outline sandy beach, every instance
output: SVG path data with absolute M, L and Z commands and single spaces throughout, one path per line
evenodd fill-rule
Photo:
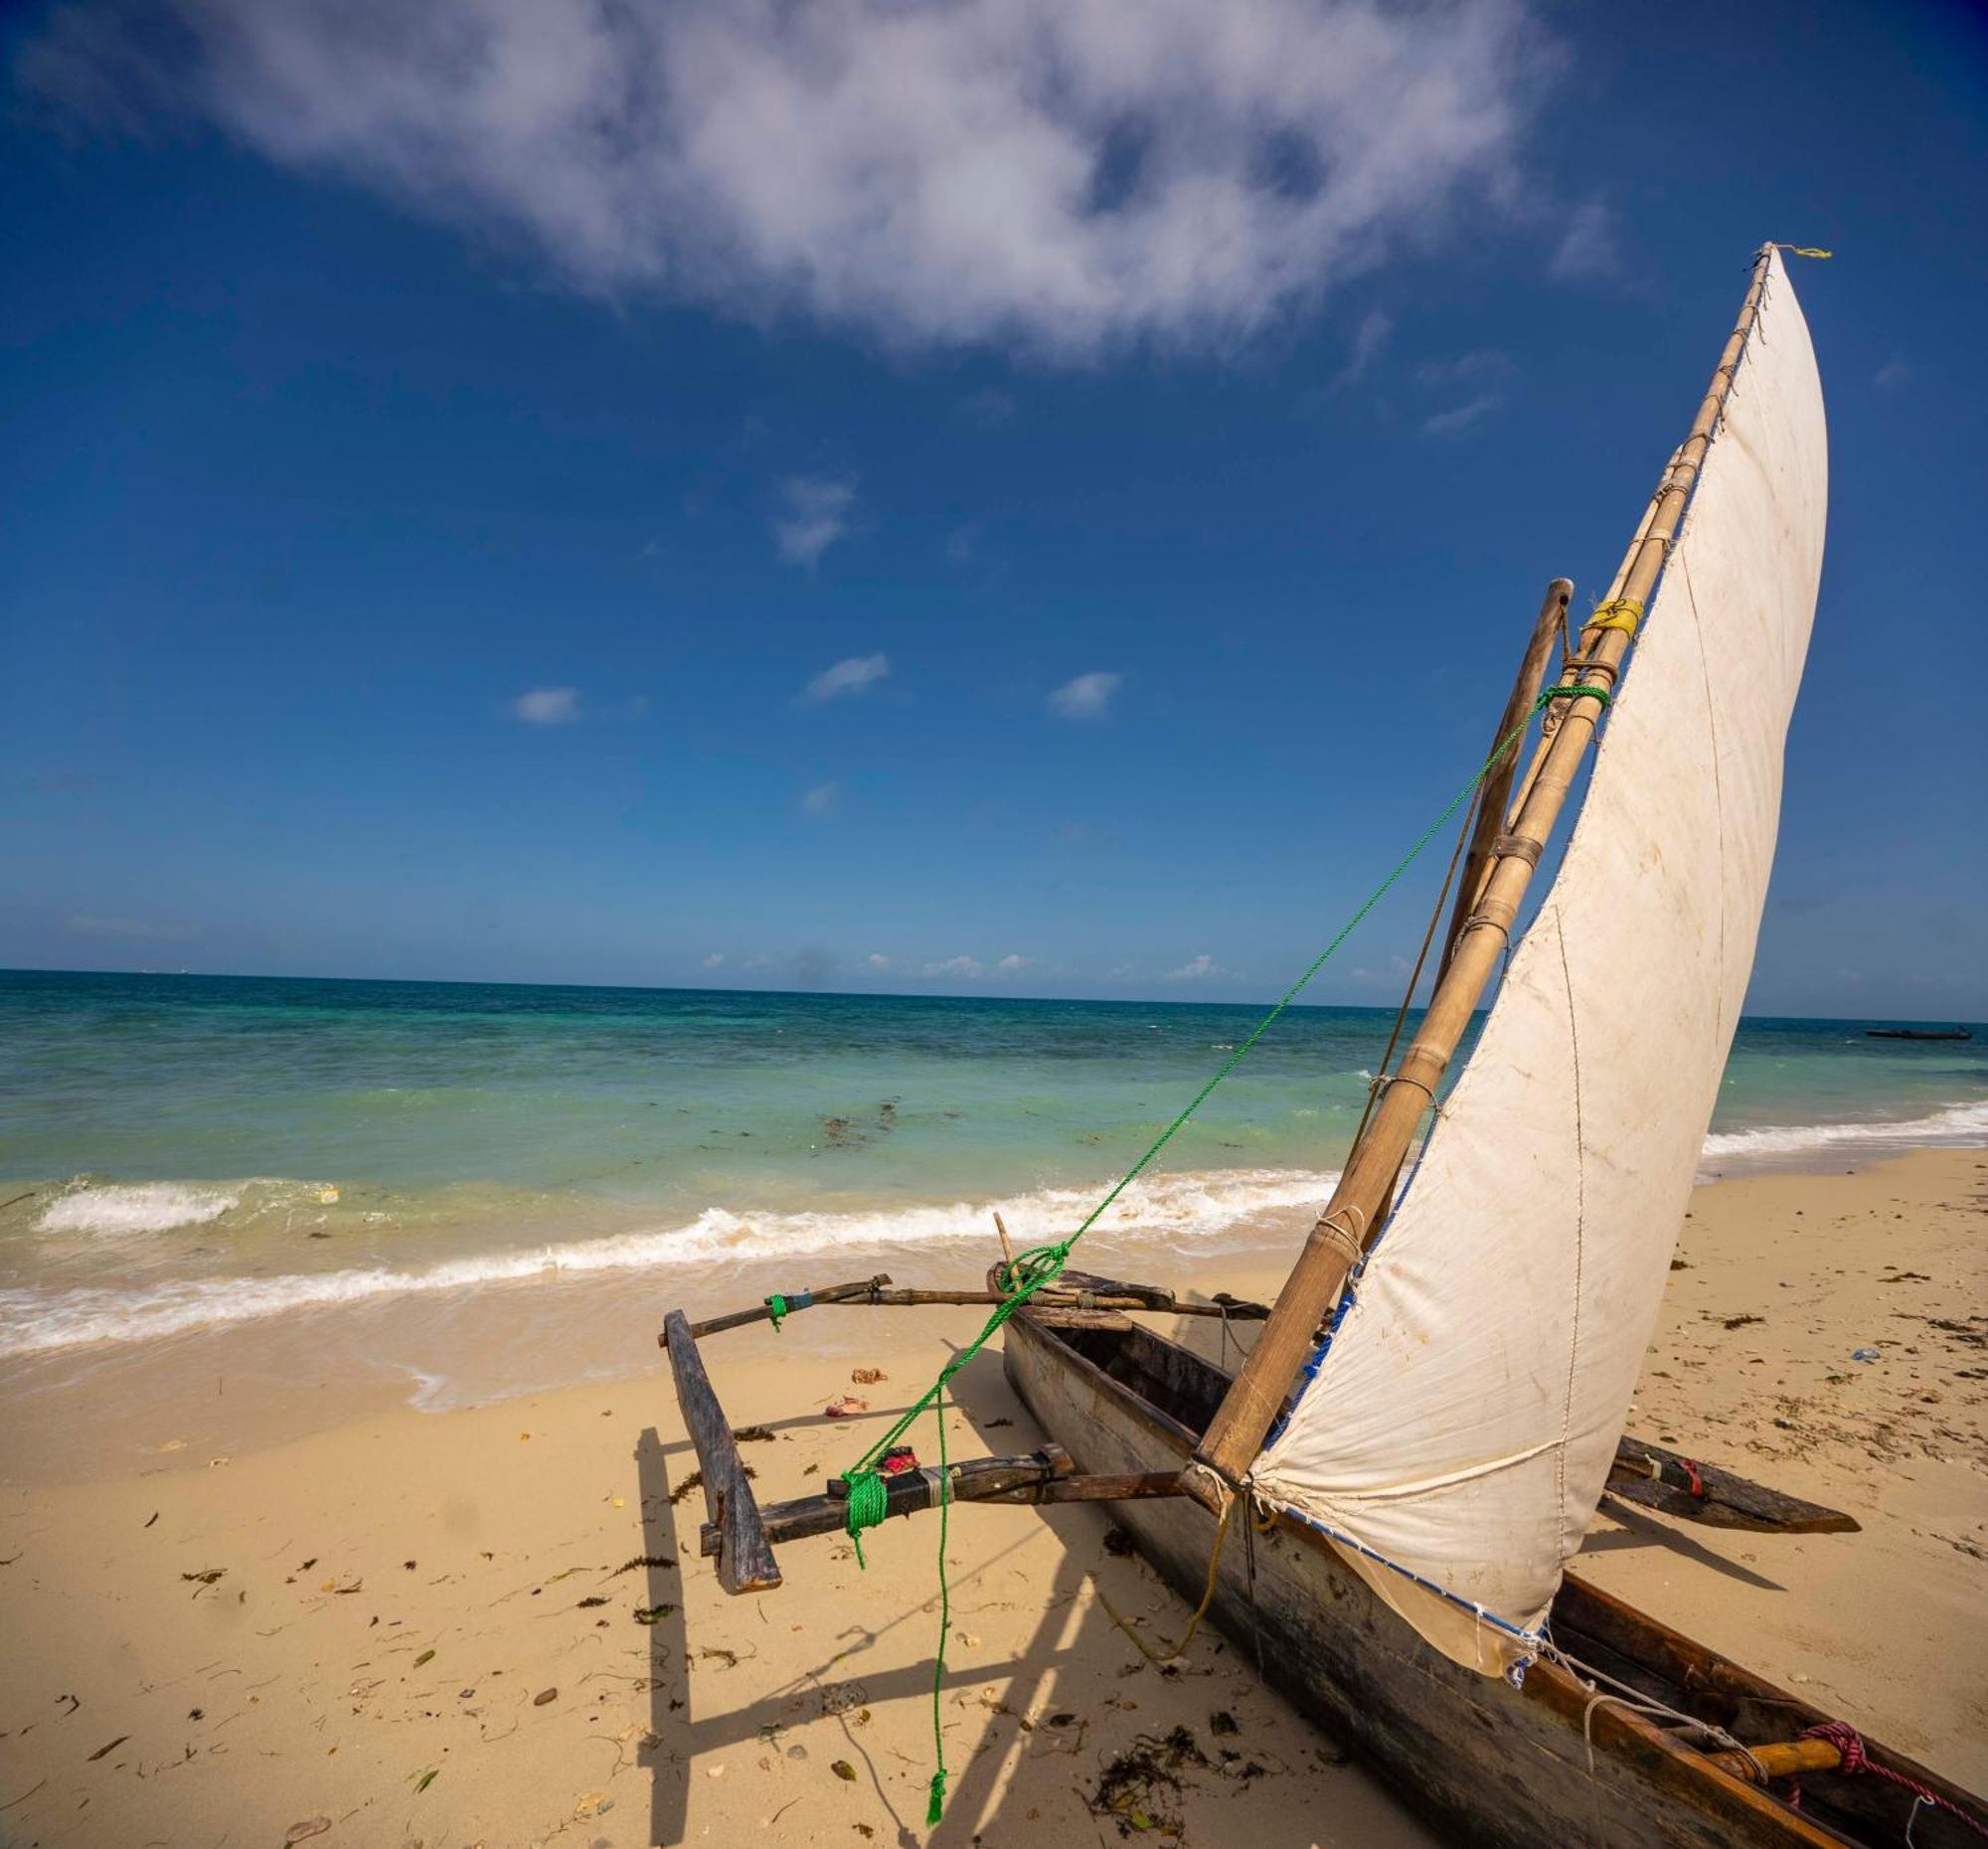
M 14 1847 L 325 1843 L 459 1849 L 562 1842 L 601 1849 L 683 1841 L 1108 1844 L 1149 1824 L 1184 1841 L 1403 1845 L 1431 1841 L 1404 1805 L 1260 1684 L 1243 1652 L 1208 1633 L 1165 1670 L 1147 1663 L 1110 1614 L 1170 1642 L 1188 1614 L 1090 1510 L 962 1509 L 951 1523 L 952 1609 L 941 1701 L 952 1797 L 943 1824 L 925 1832 L 937 1530 L 928 1517 L 880 1531 L 863 1572 L 840 1537 L 790 1546 L 779 1593 L 728 1601 L 695 1554 L 702 1503 L 664 1370 L 439 1414 L 370 1402 L 313 1418 L 308 1388 L 216 1418 L 218 1338 L 141 1382 L 117 1372 L 9 1398 L 0 1562 L 10 1669 L 0 1701 L 0 1841 Z M 1784 1538 L 1693 1528 L 1605 1503 L 1578 1571 L 1969 1785 L 1987 1784 L 1988 1476 L 1983 1154 L 1928 1151 L 1832 1175 L 1753 1177 L 1698 1191 L 1630 1429 L 1857 1515 L 1859 1535 Z M 709 1359 L 736 1424 L 765 1429 L 746 1448 L 763 1497 L 795 1496 L 848 1461 L 977 1326 L 971 1311 L 823 1311 L 712 1340 Z M 988 1352 L 960 1378 L 952 1454 L 1027 1449 L 1037 1437 Z M 1258 1251 L 1169 1270 L 1173 1281 L 1258 1293 L 1275 1285 L 1278 1257 Z M 1112 1764 L 1159 1742 L 1144 1778 L 1105 1785 Z M 870 1403 L 851 1423 L 823 1417 L 843 1393 Z

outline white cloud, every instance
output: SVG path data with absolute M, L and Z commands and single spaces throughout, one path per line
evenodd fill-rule
M 1621 267 L 1613 215 L 1600 201 L 1589 201 L 1575 208 L 1570 216 L 1566 232 L 1550 263 L 1550 274 L 1567 281 L 1592 280 L 1614 274 Z
M 1028 967 L 1030 959 L 1016 953 L 1010 953 L 1000 958 L 995 966 L 998 971 L 1013 973 L 1018 972 Z
M 808 789 L 802 796 L 800 805 L 803 813 L 811 817 L 820 818 L 833 814 L 839 805 L 840 797 L 839 784 L 833 780 Z
M 716 970 L 722 968 L 728 960 L 724 952 L 712 952 L 701 959 L 700 968 L 707 970 Z
M 353 6 L 345 0 L 110 0 L 58 7 L 18 63 L 26 86 L 112 130 L 173 110 L 204 116 L 270 160 L 368 185 L 420 213 L 538 254 L 570 286 L 617 303 L 640 296 L 701 303 L 761 323 L 794 310 L 901 345 L 1013 339 L 1047 357 L 1077 361 L 1127 338 L 1209 347 L 1251 335 L 1407 243 L 1428 244 L 1445 224 L 1519 203 L 1515 151 L 1555 56 L 1524 0 L 963 0 L 916 6 L 898 0 L 426 0 L 419 6 Z
M 1883 364 L 1875 375 L 1873 383 L 1880 389 L 1891 389 L 1911 379 L 1911 369 L 1902 356 L 1893 355 Z
M 888 676 L 890 669 L 888 657 L 881 653 L 866 657 L 852 657 L 839 661 L 817 675 L 808 683 L 801 696 L 803 703 L 813 704 L 830 700 L 839 696 L 860 694 Z
M 871 970 L 881 972 L 890 970 L 894 964 L 891 957 L 882 953 L 870 953 L 866 959 L 866 964 Z
M 826 549 L 844 535 L 855 496 L 854 483 L 822 477 L 792 477 L 780 482 L 778 492 L 781 508 L 771 522 L 780 559 L 813 569 Z
M 1426 417 L 1421 426 L 1424 433 L 1436 437 L 1459 435 L 1474 427 L 1499 408 L 1502 401 L 1500 395 L 1488 393 L 1478 396 L 1452 409 Z
M 1366 377 L 1387 347 L 1393 331 L 1393 318 L 1377 308 L 1364 316 L 1355 333 L 1346 363 L 1333 382 L 1334 391 L 1350 387 Z
M 1165 973 L 1161 980 L 1169 982 L 1200 981 L 1222 976 L 1228 973 L 1206 951 L 1193 956 L 1186 964 Z
M 511 704 L 512 714 L 521 722 L 537 725 L 567 724 L 576 722 L 580 717 L 580 701 L 578 689 L 567 686 L 534 689 L 518 696 Z
M 965 979 L 977 979 L 985 974 L 985 966 L 975 958 L 961 954 L 939 962 L 928 962 L 923 965 L 922 973 L 928 977 L 951 977 Z
M 1047 698 L 1052 710 L 1064 717 L 1075 719 L 1095 718 L 1103 715 L 1122 680 L 1119 674 L 1107 672 L 1089 672 L 1077 676 L 1055 690 Z

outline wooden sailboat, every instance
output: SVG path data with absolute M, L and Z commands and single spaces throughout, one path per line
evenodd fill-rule
M 1757 253 L 1742 307 L 1688 435 L 1667 466 L 1606 596 L 1544 701 L 1537 693 L 1569 588 L 1556 580 L 1499 735 L 1546 709 L 1529 764 L 1495 751 L 1433 993 L 1273 1307 L 1247 1306 L 1262 1332 L 1234 1375 L 1132 1320 L 1140 1312 L 1190 1309 L 1163 1291 L 1071 1273 L 1023 1282 L 1012 1261 L 989 1274 L 1009 1376 L 1053 1443 L 1037 1454 L 862 1485 L 877 1515 L 974 1499 L 1101 1500 L 1158 1570 L 1259 1660 L 1271 1683 L 1353 1745 L 1457 1839 L 1510 1846 L 1907 1843 L 1942 1849 L 1988 1834 L 1978 1799 L 1567 1572 L 1605 1490 L 1743 1525 L 1845 1526 L 1621 1437 L 1752 961 L 1777 823 L 1782 752 L 1815 606 L 1826 501 L 1825 431 L 1813 348 L 1777 248 Z M 686 1322 L 679 1312 L 664 1333 L 710 1498 L 706 1544 L 729 1591 L 777 1586 L 770 1541 L 844 1526 L 835 1495 L 759 1510 Z M 1549 888 L 1527 914 L 1528 888 L 1607 715 L 1578 821 Z M 1467 1067 L 1444 1087 L 1462 1032 L 1503 965 L 1497 998 Z M 816 1294 L 825 1303 L 916 1298 L 877 1279 Z

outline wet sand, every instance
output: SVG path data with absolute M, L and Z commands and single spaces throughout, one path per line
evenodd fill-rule
M 1112 1554 L 1095 1510 L 960 1509 L 951 1523 L 952 1612 L 941 1700 L 952 1799 L 939 1829 L 925 1832 L 937 1528 L 928 1516 L 879 1531 L 863 1573 L 840 1537 L 789 1546 L 779 1593 L 727 1600 L 695 1554 L 702 1500 L 664 1370 L 440 1414 L 417 1413 L 374 1390 L 313 1417 L 314 1381 L 337 1379 L 336 1355 L 247 1410 L 255 1380 L 212 1348 L 6 1397 L 0 1580 L 11 1669 L 0 1692 L 0 1842 L 12 1845 L 418 1844 L 424 1849 L 563 1843 L 1115 1843 L 1132 1813 L 1193 1843 L 1408 1845 L 1431 1840 L 1392 1796 L 1260 1684 L 1239 1652 L 1207 1633 L 1167 1672 L 1146 1662 L 1098 1597 L 1160 1641 L 1179 1635 L 1187 1609 L 1135 1560 Z M 1856 1514 L 1862 1534 L 1803 1538 L 1724 1534 L 1606 1505 L 1578 1570 L 1976 1788 L 1988 1783 L 1988 1603 L 1980 1597 L 1988 1548 L 1988 1331 L 1981 1151 L 1934 1151 L 1846 1175 L 1748 1179 L 1699 1192 L 1631 1429 Z M 708 1353 L 734 1423 L 768 1428 L 746 1451 L 767 1499 L 802 1494 L 847 1463 L 978 1326 L 972 1311 L 823 1311 L 712 1340 Z M 960 1377 L 952 1454 L 1028 1449 L 1038 1440 L 989 1352 Z M 1207 1289 L 1269 1290 L 1282 1262 L 1261 1252 L 1145 1268 Z M 1193 1756 L 1098 1811 L 1105 1767 L 1181 1727 Z M 865 1419 L 828 1421 L 822 1409 L 842 1393 L 870 1401 Z M 707 1314 L 745 1301 L 730 1283 L 688 1305 Z M 654 1306 L 601 1336 L 629 1341 Z

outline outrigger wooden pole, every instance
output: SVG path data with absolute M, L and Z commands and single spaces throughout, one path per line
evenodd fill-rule
M 1263 1333 L 1244 1362 L 1182 1478 L 1185 1489 L 1213 1512 L 1223 1512 L 1246 1473 L 1356 1261 L 1392 1205 L 1393 1184 L 1472 1014 L 1503 955 L 1529 882 L 1594 736 L 1604 700 L 1577 696 L 1554 710 L 1562 716 L 1508 833 L 1498 836 L 1477 905 L 1430 999 L 1416 1038 L 1401 1062 L 1279 1295 Z M 1685 441 L 1672 459 L 1618 594 L 1639 612 L 1655 587 L 1700 472 L 1756 315 L 1770 265 L 1770 248 L 1758 251 L 1741 308 Z M 1574 684 L 1611 691 L 1630 647 L 1634 626 L 1597 613 L 1583 631 Z

